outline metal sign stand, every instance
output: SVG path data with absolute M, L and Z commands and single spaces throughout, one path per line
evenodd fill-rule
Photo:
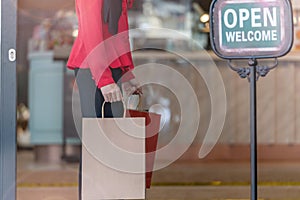
M 278 66 L 278 61 L 276 57 L 275 61 L 274 65 L 270 67 L 266 66 L 258 66 L 257 58 L 253 58 L 248 60 L 248 67 L 234 67 L 231 62 L 231 60 L 228 61 L 228 66 L 234 71 L 238 73 L 241 78 L 247 78 L 250 83 L 250 138 L 251 166 L 251 200 L 256 200 L 258 199 L 257 186 L 258 181 L 257 180 L 257 104 L 256 99 L 257 101 L 256 82 L 258 81 L 259 77 L 265 77 L 269 72 L 271 70 Z

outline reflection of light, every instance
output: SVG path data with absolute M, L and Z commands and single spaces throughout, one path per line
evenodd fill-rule
M 78 29 L 75 29 L 72 34 L 73 37 L 77 37 L 78 35 Z
M 198 14 L 199 14 L 200 18 L 200 22 L 205 23 L 207 23 L 209 20 L 210 19 L 209 14 L 205 13 L 205 12 L 202 8 L 198 3 L 193 3 L 193 7 Z
M 203 23 L 207 23 L 208 22 L 210 18 L 208 14 L 206 13 L 202 15 L 201 14 L 200 21 Z
M 149 112 L 153 112 L 154 113 L 159 114 L 161 115 L 160 130 L 161 131 L 165 126 L 169 126 L 170 125 L 171 117 L 171 112 L 168 106 L 159 104 L 154 104 L 156 105 L 152 105 L 149 109 Z

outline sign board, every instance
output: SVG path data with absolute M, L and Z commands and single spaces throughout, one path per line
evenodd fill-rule
M 290 51 L 293 41 L 293 21 L 291 4 L 289 0 L 215 0 L 211 5 L 210 11 L 211 19 L 211 42 L 213 49 L 217 55 L 225 59 L 258 58 L 271 58 L 283 56 Z

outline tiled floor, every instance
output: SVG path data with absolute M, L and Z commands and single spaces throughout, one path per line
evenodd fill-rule
M 147 191 L 147 199 L 164 200 L 162 199 L 172 200 L 179 199 L 196 200 L 209 199 L 214 200 L 245 199 L 249 199 L 250 194 L 249 177 L 249 163 L 243 162 L 212 162 L 206 163 L 200 162 L 178 162 L 164 169 L 157 171 L 153 174 L 153 187 Z M 17 200 L 77 200 L 78 164 L 70 164 L 62 162 L 54 164 L 34 162 L 34 158 L 31 151 L 18 151 L 17 190 Z M 259 195 L 260 199 L 291 199 L 300 200 L 300 163 L 284 162 L 278 162 L 274 163 L 259 163 Z

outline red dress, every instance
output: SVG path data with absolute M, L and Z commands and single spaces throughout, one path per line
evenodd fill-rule
M 78 36 L 75 41 L 72 48 L 67 65 L 69 69 L 82 68 L 89 68 L 91 72 L 96 85 L 100 88 L 103 86 L 114 83 L 109 67 L 114 68 L 122 68 L 124 72 L 128 71 L 134 68 L 130 49 L 128 30 L 127 0 L 122 0 L 122 12 L 118 26 L 118 34 L 113 36 L 108 32 L 108 24 L 103 22 L 102 17 L 102 12 L 103 0 L 76 0 L 76 12 L 78 19 Z

